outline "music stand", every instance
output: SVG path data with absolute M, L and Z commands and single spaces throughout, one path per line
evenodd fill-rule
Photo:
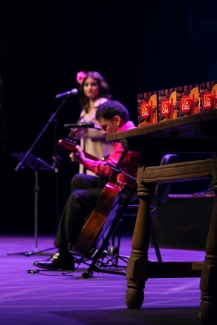
M 35 247 L 33 251 L 28 252 L 8 253 L 8 255 L 23 255 L 28 256 L 34 254 L 39 254 L 44 251 L 49 250 L 50 250 L 50 248 L 42 251 L 38 251 L 38 194 L 39 190 L 38 181 L 38 172 L 41 171 L 49 171 L 54 169 L 54 167 L 48 164 L 41 159 L 35 156 L 29 152 L 25 159 L 23 159 L 25 155 L 26 155 L 26 152 L 19 152 L 17 153 L 11 153 L 11 155 L 20 161 L 24 161 L 23 162 L 23 164 L 35 172 L 35 176 L 34 197 L 34 227 Z

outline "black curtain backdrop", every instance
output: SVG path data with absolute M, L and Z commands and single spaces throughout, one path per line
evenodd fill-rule
M 1 176 L 0 185 L 1 191 L 0 228 L 2 232 L 15 232 L 34 233 L 34 172 L 28 168 L 15 172 L 18 161 L 9 154 L 13 152 L 26 152 L 31 146 L 61 102 L 55 99 L 56 94 L 78 87 L 75 78 L 78 71 L 96 70 L 103 74 L 110 85 L 113 98 L 122 102 L 129 109 L 131 118 L 137 125 L 137 115 L 136 94 L 144 92 L 217 79 L 217 68 L 216 41 L 217 23 L 216 16 L 217 4 L 216 0 L 125 0 L 107 1 L 103 0 L 15 1 L 1 1 L 0 8 L 0 141 L 1 154 L 0 158 Z M 70 179 L 78 170 L 77 165 L 72 164 L 67 156 L 60 153 L 61 159 L 58 175 L 50 171 L 39 172 L 39 181 L 38 224 L 40 233 L 55 233 L 58 221 L 57 208 L 61 211 L 69 194 Z M 56 121 L 50 124 L 31 153 L 52 165 L 52 156 L 58 139 L 67 136 L 68 132 L 62 125 L 76 122 L 80 112 L 77 96 L 71 96 L 56 116 Z

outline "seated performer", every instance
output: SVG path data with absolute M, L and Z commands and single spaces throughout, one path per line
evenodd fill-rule
M 90 215 L 96 205 L 101 193 L 113 171 L 111 167 L 106 162 L 110 163 L 116 166 L 120 157 L 124 150 L 120 142 L 115 142 L 113 150 L 106 160 L 93 160 L 86 158 L 84 153 L 78 145 L 76 146 L 77 152 L 69 154 L 72 161 L 84 165 L 85 168 L 95 173 L 97 176 L 82 174 L 76 174 L 71 181 L 71 193 L 63 210 L 54 244 L 59 251 L 48 259 L 43 261 L 35 261 L 33 265 L 42 268 L 53 270 L 61 269 L 62 270 L 74 270 L 74 260 L 73 256 L 68 250 L 68 243 L 75 244 L 88 215 Z M 96 113 L 96 118 L 102 128 L 102 131 L 105 135 L 117 132 L 125 131 L 135 127 L 132 121 L 129 121 L 129 112 L 119 101 L 109 100 L 100 105 Z M 121 182 L 127 183 L 130 187 L 135 182 L 124 174 L 125 173 L 135 177 L 138 169 L 139 153 L 129 151 L 126 156 L 120 168 L 124 173 L 117 174 L 117 179 Z

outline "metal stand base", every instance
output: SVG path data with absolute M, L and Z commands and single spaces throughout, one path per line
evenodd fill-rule
M 19 252 L 11 253 L 7 253 L 7 255 L 21 255 L 25 256 L 38 255 L 45 255 L 49 256 L 53 255 L 52 253 L 48 253 L 48 251 L 56 249 L 56 247 L 52 247 L 52 248 L 45 249 L 43 250 L 39 250 L 35 248 L 34 250 L 26 252 Z

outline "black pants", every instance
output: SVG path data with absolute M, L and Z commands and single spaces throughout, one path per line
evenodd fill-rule
M 63 210 L 58 228 L 58 230 L 54 244 L 58 248 L 62 250 L 68 250 L 68 243 L 75 244 L 78 237 L 85 222 L 87 218 L 91 213 L 95 206 L 97 202 L 102 190 L 106 184 L 107 180 L 97 177 L 91 175 L 81 174 L 76 174 L 71 181 L 71 193 Z

